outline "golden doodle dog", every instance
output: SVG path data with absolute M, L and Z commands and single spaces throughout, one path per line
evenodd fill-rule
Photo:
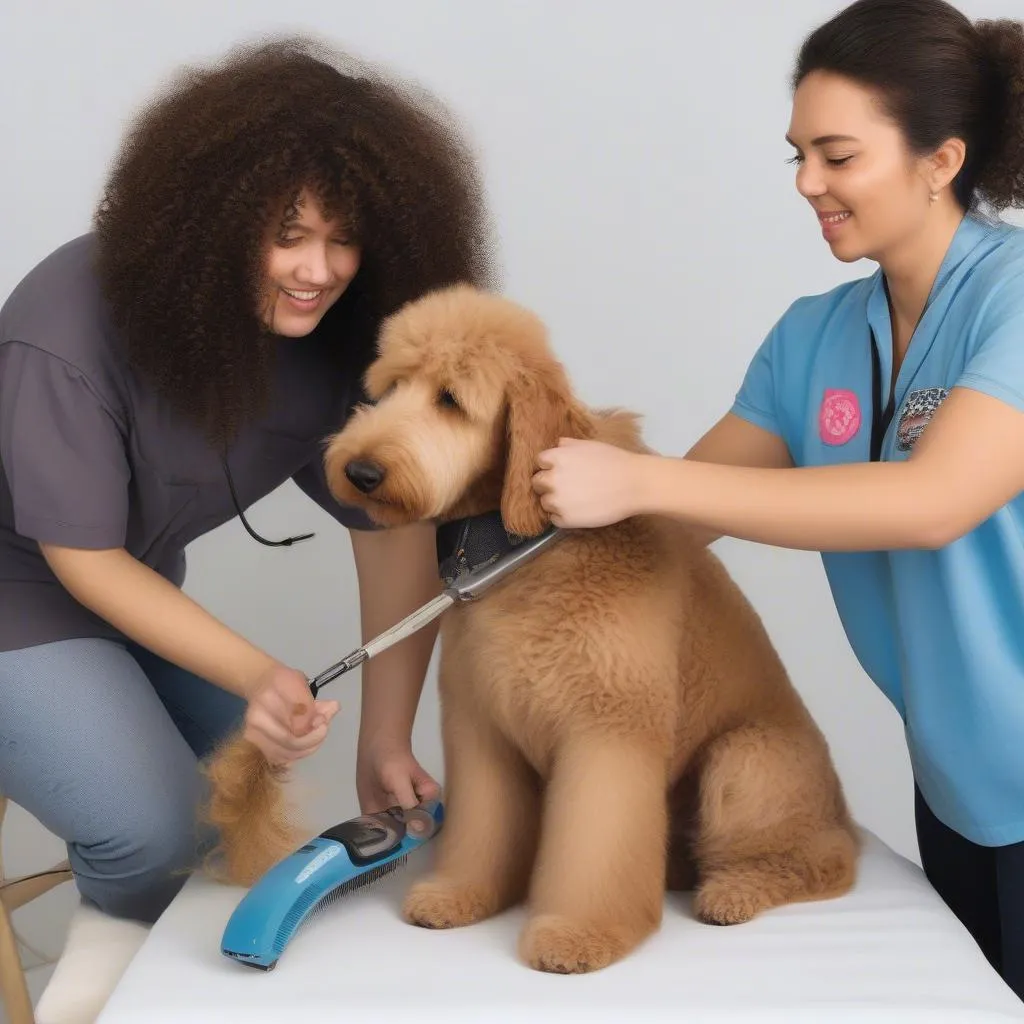
M 638 517 L 608 527 L 571 532 L 475 602 L 455 605 L 441 619 L 439 675 L 446 811 L 432 875 L 412 885 L 403 904 L 406 920 L 431 929 L 470 925 L 525 900 L 530 913 L 518 947 L 523 960 L 540 971 L 581 972 L 602 968 L 626 956 L 660 925 L 666 889 L 694 889 L 694 911 L 705 923 L 736 924 L 787 902 L 832 898 L 847 892 L 854 882 L 860 844 L 825 740 L 796 692 L 757 615 L 719 561 L 687 528 L 666 518 Z M 365 385 L 373 403 L 359 408 L 326 448 L 327 479 L 339 500 L 361 506 L 382 526 L 455 519 L 499 509 L 510 533 L 537 535 L 548 523 L 530 484 L 538 454 L 565 436 L 591 438 L 645 451 L 633 415 L 587 409 L 576 397 L 536 315 L 501 297 L 457 285 L 407 305 L 385 323 Z M 227 757 L 214 779 L 227 847 L 267 853 L 287 834 L 275 777 L 251 770 Z

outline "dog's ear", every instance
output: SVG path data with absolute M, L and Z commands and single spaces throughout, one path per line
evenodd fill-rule
M 536 460 L 541 451 L 556 446 L 560 437 L 584 439 L 594 436 L 587 414 L 574 400 L 564 373 L 551 372 L 534 375 L 521 372 L 506 391 L 507 409 L 505 466 L 501 503 L 501 513 L 506 530 L 521 536 L 535 536 L 548 525 L 548 518 L 532 486 L 532 478 L 537 469 Z
M 378 358 L 372 361 L 365 371 L 362 380 L 362 393 L 368 401 L 376 403 L 392 383 L 393 372 L 383 364 L 382 360 Z

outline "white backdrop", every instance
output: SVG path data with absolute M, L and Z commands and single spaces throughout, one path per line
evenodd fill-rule
M 0 297 L 48 251 L 85 229 L 125 121 L 179 62 L 210 56 L 268 29 L 312 31 L 410 75 L 440 94 L 465 120 L 481 153 L 501 241 L 506 292 L 543 315 L 581 396 L 595 404 L 625 404 L 645 414 L 649 440 L 662 451 L 682 452 L 727 408 L 761 337 L 793 298 L 872 272 L 874 265 L 842 266 L 831 257 L 786 164 L 790 66 L 803 35 L 842 6 L 838 0 L 794 0 L 782 5 L 740 0 L 559 1 L 403 0 L 308 0 L 300 6 L 265 0 L 89 0 L 4 0 L 0 5 Z M 897 850 L 915 860 L 911 781 L 899 719 L 858 667 L 846 643 L 816 555 L 724 541 L 717 548 L 753 600 L 829 741 L 857 817 Z M 251 510 L 252 524 L 269 536 L 315 528 L 317 539 L 289 551 L 257 546 L 234 521 L 192 547 L 187 591 L 253 640 L 309 674 L 331 663 L 359 642 L 355 580 L 347 535 L 289 483 Z M 352 776 L 359 703 L 357 673 L 331 685 L 344 707 L 323 750 L 302 768 L 314 820 L 328 825 L 357 812 Z M 13 811 L 3 837 L 11 872 L 63 855 L 59 842 L 24 815 Z M 58 951 L 73 891 L 67 886 L 20 913 L 21 931 L 48 953 Z M 437 775 L 442 770 L 432 670 L 414 735 L 417 756 Z M 972 17 L 1021 16 L 1020 0 L 960 0 Z

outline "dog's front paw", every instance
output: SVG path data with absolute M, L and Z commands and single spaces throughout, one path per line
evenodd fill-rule
M 591 972 L 609 966 L 627 953 L 627 944 L 619 930 L 578 923 L 556 915 L 542 915 L 530 921 L 520 938 L 520 954 L 531 967 L 540 971 L 563 974 Z
M 694 909 L 697 917 L 706 924 L 727 925 L 744 923 L 754 918 L 766 906 L 763 898 L 751 885 L 727 878 L 710 879 L 699 888 L 694 897 Z
M 406 896 L 403 907 L 403 916 L 410 923 L 421 927 L 439 929 L 460 927 L 480 921 L 494 913 L 491 905 L 482 892 L 472 886 L 438 878 L 428 878 L 413 884 Z

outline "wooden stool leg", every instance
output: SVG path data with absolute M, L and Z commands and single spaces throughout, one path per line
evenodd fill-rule
M 0 847 L 0 993 L 10 1024 L 35 1024 L 33 1011 L 18 947 L 11 923 L 7 905 L 2 896 L 5 879 L 4 875 L 2 849 Z M 3 823 L 8 803 L 7 797 L 0 793 L 0 829 Z
M 8 912 L 0 899 L 0 991 L 10 1024 L 35 1024 L 32 1004 Z

